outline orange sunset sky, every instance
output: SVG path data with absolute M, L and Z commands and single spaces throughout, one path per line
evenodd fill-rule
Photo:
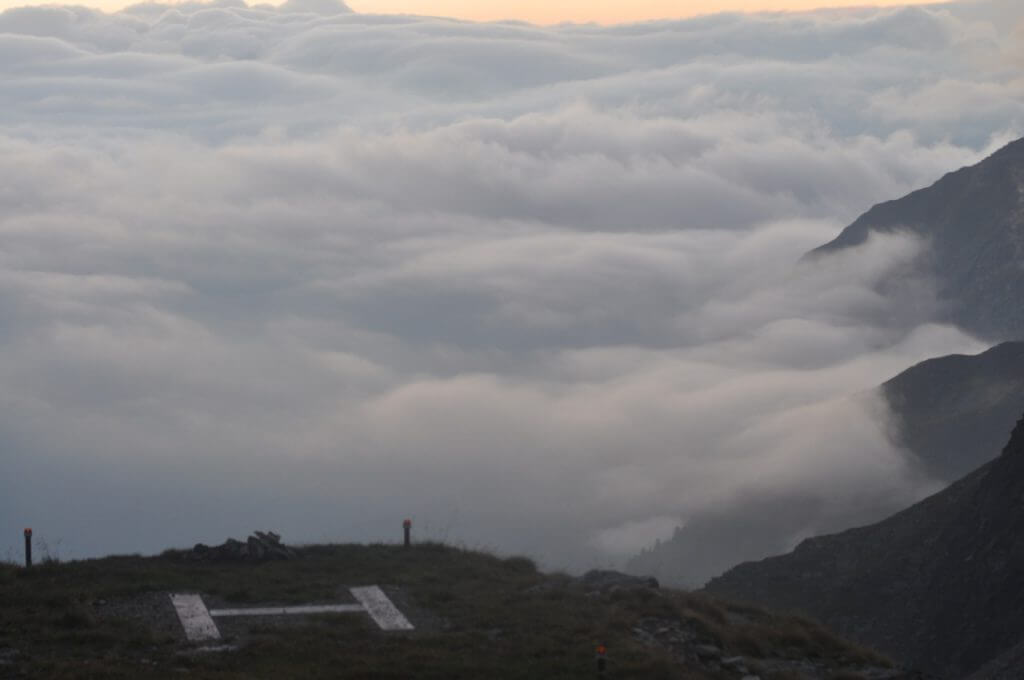
M 615 23 L 663 18 L 677 18 L 726 11 L 805 10 L 823 7 L 888 6 L 915 4 L 936 4 L 932 0 L 634 0 L 350 0 L 348 4 L 356 11 L 367 13 L 403 13 L 453 17 L 481 21 L 507 19 L 514 19 L 547 25 L 565 21 L 582 22 Z M 0 0 L 0 9 L 31 4 L 81 4 L 112 11 L 133 3 L 139 0 L 66 0 L 62 2 L 23 0 Z M 248 0 L 251 5 L 262 0 Z
M 447 16 L 478 20 L 516 19 L 544 24 L 550 24 L 564 21 L 614 23 L 663 18 L 676 18 L 727 11 L 804 10 L 823 7 L 876 6 L 891 6 L 913 4 L 934 4 L 934 0 L 772 0 L 564 0 L 560 1 L 544 0 L 352 0 L 348 3 L 357 11 L 370 12 L 398 12 Z

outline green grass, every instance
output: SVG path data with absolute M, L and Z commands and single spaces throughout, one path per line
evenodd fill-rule
M 738 627 L 730 624 L 726 607 L 701 595 L 669 591 L 633 591 L 595 598 L 568 584 L 569 578 L 540 574 L 529 559 L 500 557 L 436 544 L 421 544 L 410 549 L 381 545 L 332 545 L 303 548 L 296 560 L 258 564 L 207 564 L 184 561 L 174 550 L 152 558 L 132 556 L 43 565 L 28 570 L 0 564 L 0 648 L 18 649 L 14 666 L 0 666 L 0 676 L 9 671 L 31 678 L 357 678 L 518 679 L 595 677 L 594 646 L 600 640 L 608 644 L 613 679 L 715 678 L 674 662 L 667 653 L 636 642 L 630 630 L 644 616 L 700 623 L 709 641 L 750 654 L 792 644 L 848 658 L 856 649 L 800 620 L 765 618 Z M 339 601 L 348 586 L 368 584 L 397 588 L 401 606 L 419 627 L 413 634 L 384 634 L 364 615 L 331 615 L 281 620 L 237 619 L 221 630 L 241 647 L 232 653 L 195 653 L 184 641 L 174 617 L 148 611 L 164 602 L 167 591 L 201 592 L 210 602 L 291 604 Z M 529 589 L 550 581 L 562 583 L 553 588 Z

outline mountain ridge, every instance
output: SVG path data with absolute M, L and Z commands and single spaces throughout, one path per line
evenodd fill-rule
M 999 455 L 1006 443 L 1006 435 L 1024 409 L 1024 342 L 1006 342 L 975 355 L 950 355 L 929 359 L 912 366 L 871 391 L 889 406 L 887 434 L 894 445 L 905 451 L 910 463 L 924 476 L 947 486 Z M 699 517 L 674 532 L 672 536 L 629 560 L 627 570 L 633 573 L 652 574 L 669 583 L 699 585 L 741 562 L 783 552 L 790 548 L 789 537 L 799 533 L 809 515 L 821 510 L 802 498 L 747 499 L 741 511 Z M 882 513 L 858 519 L 862 523 L 884 518 Z M 720 540 L 723 535 L 731 536 L 729 541 Z
M 864 243 L 872 232 L 888 233 L 904 231 L 926 239 L 927 248 L 912 266 L 916 272 L 934 278 L 942 311 L 938 320 L 952 322 L 977 335 L 994 341 L 1024 339 L 1024 307 L 1017 302 L 1024 297 L 1024 184 L 1024 138 L 1008 144 L 977 164 L 948 173 L 932 185 L 898 198 L 875 205 L 849 225 L 833 240 L 807 253 L 805 259 L 815 260 Z
M 1000 456 L 940 492 L 876 524 L 805 540 L 791 553 L 739 565 L 708 583 L 706 592 L 782 609 L 804 611 L 853 639 L 873 645 L 905 663 L 950 678 L 963 678 L 1012 649 L 1024 638 L 1024 546 L 1024 417 L 1020 418 Z
M 956 354 L 933 358 L 916 364 L 883 383 L 877 390 L 885 399 L 894 420 L 891 437 L 896 444 L 906 449 L 929 476 L 950 483 L 964 476 L 982 464 L 997 457 L 1005 445 L 1005 432 L 1013 427 L 1018 415 L 1024 411 L 1024 341 L 1002 343 L 976 355 Z

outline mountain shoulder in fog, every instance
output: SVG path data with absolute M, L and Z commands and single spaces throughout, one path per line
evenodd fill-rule
M 778 608 L 807 612 L 844 635 L 879 648 L 907 664 L 951 678 L 963 678 L 1012 649 L 1024 638 L 1024 513 L 1024 418 L 1020 419 L 1001 455 L 945 490 L 878 524 L 804 541 L 790 554 L 738 566 L 708 583 L 707 592 Z
M 893 437 L 896 443 L 910 452 L 930 477 L 946 482 L 952 482 L 999 455 L 1005 443 L 1005 433 L 1011 429 L 1018 415 L 1024 411 L 1024 342 L 1006 342 L 975 356 L 951 355 L 921 362 L 883 384 L 880 389 L 894 418 Z
M 941 482 L 951 483 L 998 456 L 1019 414 L 1024 411 L 1024 342 L 1006 342 L 975 356 L 951 355 L 927 360 L 910 368 L 876 388 L 889 407 L 892 418 L 889 429 L 893 443 L 905 450 L 925 475 Z M 740 562 L 782 552 L 792 546 L 786 542 L 805 525 L 806 517 L 821 510 L 812 497 L 746 498 L 741 506 L 696 518 L 674 532 L 673 536 L 633 557 L 626 568 L 632 573 L 652 573 L 666 582 L 696 586 Z M 860 519 L 860 523 L 872 522 L 883 514 Z M 858 523 L 853 517 L 847 527 Z
M 902 198 L 876 205 L 843 230 L 834 240 L 812 251 L 807 257 L 815 259 L 864 243 L 872 231 L 883 232 L 906 231 L 925 238 L 930 247 L 917 264 L 921 273 L 934 277 L 947 319 L 978 335 L 995 339 L 1012 340 L 1024 337 L 1024 261 L 1024 143 L 1023 139 L 1011 143 L 980 163 L 950 173 L 931 186 L 914 192 Z

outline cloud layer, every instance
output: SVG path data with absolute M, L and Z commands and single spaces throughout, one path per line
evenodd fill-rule
M 878 239 L 820 269 L 793 264 L 874 202 L 898 196 L 982 155 L 1019 133 L 1024 102 L 1014 8 L 1008 2 L 788 15 L 732 15 L 612 27 L 541 27 L 353 14 L 338 2 L 294 0 L 280 9 L 238 3 L 142 5 L 111 15 L 70 7 L 24 8 L 0 13 L 0 380 L 0 528 L 7 537 L 29 523 L 72 556 L 159 548 L 269 527 L 294 540 L 378 540 L 394 537 L 403 516 L 415 516 L 419 534 L 537 555 L 550 565 L 573 567 L 619 559 L 681 523 L 754 497 L 814 499 L 800 527 L 787 526 L 780 540 L 900 506 L 934 486 L 914 476 L 884 437 L 884 418 L 855 395 L 925 357 L 982 347 L 955 329 L 932 325 L 927 281 L 882 298 L 873 284 L 927 246 L 901 237 Z

